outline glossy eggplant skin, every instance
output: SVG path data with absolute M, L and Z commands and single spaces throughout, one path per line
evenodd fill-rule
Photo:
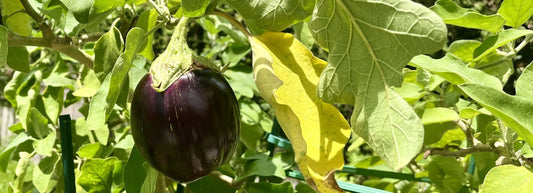
M 233 91 L 227 81 L 216 71 L 206 69 L 202 70 L 193 70 L 184 74 L 167 89 L 163 92 L 156 92 L 151 85 L 153 81 L 149 73 L 140 81 L 135 90 L 131 106 L 131 129 L 136 146 L 145 159 L 157 170 L 172 179 L 182 183 L 192 182 L 212 172 L 225 162 L 233 153 L 238 142 L 240 126 L 240 116 L 238 103 Z

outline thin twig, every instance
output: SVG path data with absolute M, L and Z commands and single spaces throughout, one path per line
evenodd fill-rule
M 437 155 L 448 156 L 463 157 L 469 154 L 477 152 L 496 152 L 496 150 L 491 147 L 487 145 L 482 144 L 480 145 L 474 146 L 470 148 L 462 149 L 460 149 L 456 151 L 451 151 L 447 149 L 441 148 L 432 148 L 426 151 L 425 155 Z
M 34 20 L 38 23 L 41 28 L 44 37 L 49 38 L 50 38 L 54 37 L 53 32 L 50 27 L 50 26 L 45 23 L 43 17 L 41 16 L 36 12 L 28 1 L 29 0 L 20 0 L 20 1 L 24 8 L 26 13 Z
M 234 18 L 230 15 L 220 10 L 216 9 L 212 12 L 215 16 L 216 15 L 220 16 L 228 20 L 236 27 L 248 37 L 250 37 L 252 36 L 241 23 Z

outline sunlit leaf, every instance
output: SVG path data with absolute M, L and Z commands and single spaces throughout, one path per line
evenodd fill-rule
M 459 86 L 466 94 L 488 110 L 494 115 L 504 122 L 529 144 L 533 144 L 533 120 L 533 106 L 533 102 L 528 98 L 517 96 L 512 96 L 507 94 L 500 90 L 481 85 L 473 84 L 464 84 Z
M 480 193 L 508 193 L 527 192 L 531 192 L 533 189 L 533 173 L 524 166 L 504 165 L 503 166 L 493 167 L 488 173 L 483 184 L 482 184 Z
M 81 168 L 81 174 L 77 180 L 78 184 L 83 187 L 83 189 L 90 193 L 111 193 L 112 183 L 112 175 L 114 168 L 115 163 L 119 160 L 115 157 L 110 157 L 106 159 L 89 159 L 84 162 Z
M 441 123 L 446 122 L 455 121 L 459 119 L 459 116 L 454 110 L 446 108 L 438 107 L 437 108 L 433 108 L 425 109 L 422 117 L 421 120 L 424 125 L 427 125 L 435 123 Z
M 183 15 L 186 17 L 196 17 L 203 16 L 206 10 L 206 9 L 211 1 L 212 0 L 181 0 L 182 2 L 181 1 L 183 11 Z
M 283 130 L 291 142 L 295 153 L 295 159 L 308 181 L 313 182 L 321 192 L 339 192 L 340 190 L 330 174 L 334 171 L 341 168 L 344 163 L 342 150 L 350 134 L 349 125 L 340 112 L 333 106 L 320 100 L 316 94 L 316 87 L 320 73 L 327 63 L 317 58 L 290 34 L 271 32 L 266 32 L 262 36 L 250 38 L 253 52 L 254 78 L 260 93 L 274 108 L 275 113 Z
M 54 132 L 49 133 L 45 138 L 34 141 L 33 144 L 35 151 L 39 154 L 44 156 L 48 156 L 48 157 L 52 156 L 53 151 L 56 140 L 56 132 L 52 131 Z
M 507 0 L 503 1 L 498 11 L 499 14 L 507 21 L 505 25 L 514 27 L 518 27 L 526 22 L 533 14 L 533 1 L 529 0 Z
M 498 14 L 494 15 L 486 16 L 488 15 L 483 15 L 474 10 L 468 9 L 463 8 L 457 5 L 454 1 L 450 0 L 439 0 L 430 8 L 434 11 L 442 18 L 446 24 L 449 24 L 468 28 L 472 28 L 486 30 L 494 33 L 500 30 L 505 22 L 504 18 Z
M 40 161 L 38 165 L 33 169 L 32 182 L 35 186 L 39 192 L 49 192 L 54 189 L 57 184 L 57 179 L 55 178 L 56 168 L 59 164 L 60 159 L 58 154 L 59 153 L 55 152 L 52 154 L 49 155 L 51 156 L 46 157 Z
M 29 15 L 24 12 L 20 12 L 20 10 L 24 10 L 24 8 L 20 1 L 12 0 L 0 0 L 2 10 L 1 13 L 3 17 L 5 23 L 3 23 L 8 29 L 16 34 L 24 36 L 30 36 L 32 33 L 32 19 Z
M 124 5 L 125 4 L 125 0 L 94 0 L 94 3 L 93 8 L 96 13 L 101 13 L 107 11 L 111 9 L 115 9 L 116 8 Z
M 97 40 L 94 49 L 95 56 L 94 65 L 94 71 L 98 76 L 100 81 L 103 81 L 107 74 L 112 70 L 114 65 L 121 53 L 124 45 L 120 31 L 117 28 L 113 27 L 110 30 Z
M 7 28 L 1 25 L 0 26 L 0 66 L 6 65 L 7 64 L 8 48 L 8 40 L 7 42 L 9 32 Z
M 519 96 L 527 98 L 533 98 L 533 62 L 532 62 L 525 68 L 519 78 L 517 79 L 515 87 L 516 89 L 516 95 Z
M 137 22 L 137 27 L 141 28 L 147 32 L 151 31 L 155 26 L 158 17 L 158 13 L 155 9 L 151 9 L 153 10 L 142 12 Z M 152 42 L 154 37 L 152 33 L 147 36 L 145 47 L 139 52 L 139 55 L 143 56 L 149 60 L 153 60 L 154 59 L 154 55 L 152 47 Z
M 474 52 L 474 61 L 478 61 L 498 48 L 506 44 L 523 36 L 533 34 L 533 30 L 526 30 L 508 29 L 486 39 L 483 42 Z

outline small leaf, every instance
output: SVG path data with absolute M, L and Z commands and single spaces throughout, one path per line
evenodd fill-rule
M 236 0 L 226 0 L 245 20 L 247 24 L 264 30 L 277 31 L 281 31 L 293 24 L 298 22 L 306 18 L 311 15 L 315 2 L 314 0 L 278 0 L 272 1 L 252 0 L 248 1 Z
M 94 3 L 93 8 L 96 13 L 100 13 L 123 6 L 125 4 L 125 0 L 94 0 Z
M 489 75 L 480 70 L 469 68 L 458 58 L 453 55 L 448 54 L 444 57 L 440 59 L 432 59 L 431 57 L 423 55 L 417 56 L 412 59 L 410 64 L 414 66 L 422 68 L 440 76 L 453 84 L 458 85 L 465 83 L 473 83 L 486 86 L 497 89 L 501 89 L 503 87 L 500 81 L 495 77 Z
M 38 139 L 42 139 L 46 137 L 51 131 L 47 124 L 48 124 L 48 119 L 42 115 L 38 109 L 34 107 L 31 107 L 30 114 L 29 124 L 27 130 L 28 128 L 28 133 L 33 137 Z
M 0 2 L 2 11 L 1 11 L 4 21 L 3 25 L 7 27 L 8 29 L 16 34 L 23 36 L 30 36 L 32 33 L 32 19 L 29 15 L 24 12 L 14 13 L 19 11 L 24 10 L 24 8 L 20 1 L 10 0 L 2 0 Z
M 435 185 L 439 190 L 440 192 L 445 193 L 454 193 L 459 191 L 463 185 L 463 180 L 465 177 L 464 173 L 464 169 L 460 162 L 453 157 L 434 156 L 429 164 L 425 166 L 425 169 L 429 171 L 429 175 L 428 176 Z
M 242 96 L 250 98 L 253 98 L 254 94 L 258 92 L 257 87 L 254 83 L 253 81 L 252 68 L 248 66 L 242 65 L 238 65 L 233 67 L 229 68 L 224 72 L 224 76 L 227 77 L 228 82 L 234 91 L 238 100 Z
M 50 133 L 44 139 L 40 139 L 33 142 L 33 145 L 36 152 L 41 155 L 49 157 L 52 156 L 53 151 L 56 140 L 56 132 L 54 131 Z
M 474 61 L 478 61 L 498 48 L 506 44 L 523 36 L 533 34 L 533 30 L 523 30 L 513 29 L 509 29 L 501 32 L 484 40 L 482 44 L 474 51 Z
M 142 12 L 137 22 L 136 26 L 141 28 L 147 32 L 151 31 L 155 26 L 158 17 L 158 13 L 155 9 L 151 9 L 153 10 Z M 140 48 L 143 50 L 139 52 L 139 55 L 143 56 L 149 60 L 153 60 L 154 59 L 154 55 L 152 47 L 152 43 L 154 35 L 153 34 L 149 34 L 146 40 L 146 43 L 144 48 Z
M 29 54 L 26 48 L 26 47 L 15 46 L 11 46 L 8 48 L 7 61 L 8 66 L 15 70 L 23 72 L 28 72 L 30 71 L 29 60 Z
M 30 143 L 35 140 L 28 136 L 24 133 L 19 133 L 8 145 L 0 154 L 0 171 L 5 172 L 7 168 L 8 164 L 12 157 L 12 155 L 17 153 L 19 152 L 15 151 L 17 148 L 23 146 L 20 144 L 29 143 Z
M 0 66 L 3 66 L 7 64 L 8 48 L 8 36 L 9 32 L 7 28 L 1 25 L 0 26 Z
M 90 11 L 93 5 L 95 0 L 86 0 L 82 1 L 72 0 L 60 0 L 68 9 L 74 16 L 77 21 L 81 23 L 88 23 L 89 21 L 89 17 Z
M 35 186 L 39 192 L 50 192 L 55 188 L 57 183 L 57 179 L 53 177 L 55 177 L 57 169 L 56 168 L 59 164 L 60 158 L 59 160 L 59 156 L 57 152 L 52 152 L 54 153 L 49 155 L 51 156 L 46 157 L 40 161 L 38 165 L 33 169 L 32 182 Z
M 204 15 L 206 10 L 206 9 L 211 1 L 212 0 L 182 0 L 181 4 L 182 6 L 183 11 L 183 15 L 186 17 L 199 17 Z
M 237 176 L 239 177 L 235 179 L 238 181 L 244 178 L 252 176 L 263 176 L 267 177 L 270 176 L 274 176 L 278 177 L 282 179 L 286 178 L 285 171 L 290 164 L 285 163 L 283 158 L 285 155 L 281 153 L 277 153 L 273 158 L 267 157 L 259 159 L 253 160 L 246 168 L 245 173 L 241 176 Z
M 533 103 L 530 99 L 517 96 L 512 96 L 507 94 L 500 90 L 485 86 L 473 84 L 464 84 L 459 86 L 466 94 L 488 110 L 494 115 L 504 122 L 529 144 L 533 144 L 533 122 L 530 120 L 533 120 Z
M 517 28 L 521 25 L 525 23 L 533 14 L 533 1 L 529 0 L 505 0 L 501 5 L 498 11 L 499 14 L 507 21 L 505 25 Z
M 112 181 L 112 176 L 115 164 L 119 160 L 114 157 L 110 157 L 106 159 L 88 159 L 83 165 L 81 169 L 81 173 L 77 181 L 78 184 L 85 190 L 90 193 L 111 193 Z
M 112 69 L 121 53 L 124 45 L 120 31 L 114 26 L 111 29 L 96 41 L 94 49 L 95 54 L 94 67 L 94 71 L 98 76 L 100 81 L 102 81 Z
M 91 144 L 86 144 L 82 145 L 76 153 L 81 157 L 84 158 L 104 158 L 108 156 L 112 152 L 113 148 L 112 146 L 103 146 L 102 144 L 98 143 L 89 143 Z
M 87 69 L 86 72 L 85 76 L 82 76 L 82 78 L 83 86 L 80 88 L 75 90 L 73 93 L 74 96 L 85 97 L 93 97 L 101 86 L 100 82 L 97 76 L 92 69 Z
M 483 15 L 474 10 L 466 9 L 459 6 L 454 2 L 450 0 L 440 0 L 435 3 L 436 4 L 430 8 L 436 13 L 443 19 L 446 24 L 449 24 L 468 28 L 472 28 L 486 30 L 494 33 L 498 32 L 505 22 L 504 18 L 499 15 L 494 15 L 486 16 L 488 15 Z
M 493 167 L 488 173 L 485 178 L 485 180 L 481 187 L 481 193 L 508 193 L 527 192 L 531 192 L 533 189 L 533 173 L 523 166 L 503 165 L 504 166 Z
M 435 123 L 439 123 L 455 121 L 459 119 L 459 115 L 454 110 L 446 108 L 438 107 L 434 108 L 426 109 L 425 110 L 421 119 L 422 123 L 425 125 L 427 125 Z
M 473 56 L 474 50 L 481 45 L 481 42 L 480 42 L 476 40 L 457 40 L 452 42 L 448 49 L 448 53 L 450 53 L 456 56 L 461 59 L 465 62 L 470 62 L 474 59 Z
M 187 186 L 192 192 L 196 192 L 200 193 L 205 192 L 212 192 L 216 190 L 217 193 L 235 193 L 236 191 L 235 187 L 232 186 L 227 182 L 218 177 L 212 175 L 208 175 L 202 178 L 201 178 L 196 181 L 189 184 Z
M 533 62 L 532 62 L 525 68 L 520 76 L 517 80 L 515 87 L 516 91 L 516 95 L 519 96 L 527 98 L 533 98 Z
M 65 89 L 62 87 L 56 87 L 48 86 L 42 96 L 42 98 L 45 108 L 45 113 L 52 122 L 52 123 L 57 124 L 58 118 L 63 108 Z
M 327 178 L 333 171 L 341 168 L 344 164 L 342 150 L 350 134 L 349 125 L 340 112 L 333 106 L 320 100 L 316 94 L 316 87 L 320 73 L 327 63 L 317 58 L 290 34 L 274 32 L 265 32 L 262 36 L 249 38 L 252 46 L 255 82 L 262 97 L 273 106 L 276 115 L 282 128 L 292 144 L 295 154 L 295 160 L 307 180 L 314 181 L 320 191 L 328 192 L 340 191 L 335 181 Z

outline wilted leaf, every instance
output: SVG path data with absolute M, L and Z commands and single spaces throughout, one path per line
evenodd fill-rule
M 295 153 L 295 159 L 308 181 L 314 183 L 321 192 L 339 192 L 340 190 L 334 180 L 329 179 L 327 175 L 342 167 L 344 163 L 342 150 L 350 134 L 349 125 L 340 112 L 333 106 L 320 100 L 316 95 L 316 86 L 320 73 L 327 63 L 317 58 L 290 34 L 271 32 L 266 32 L 262 36 L 250 38 L 253 52 L 254 78 L 260 93 L 274 108 L 277 117 L 281 126 L 291 142 Z

